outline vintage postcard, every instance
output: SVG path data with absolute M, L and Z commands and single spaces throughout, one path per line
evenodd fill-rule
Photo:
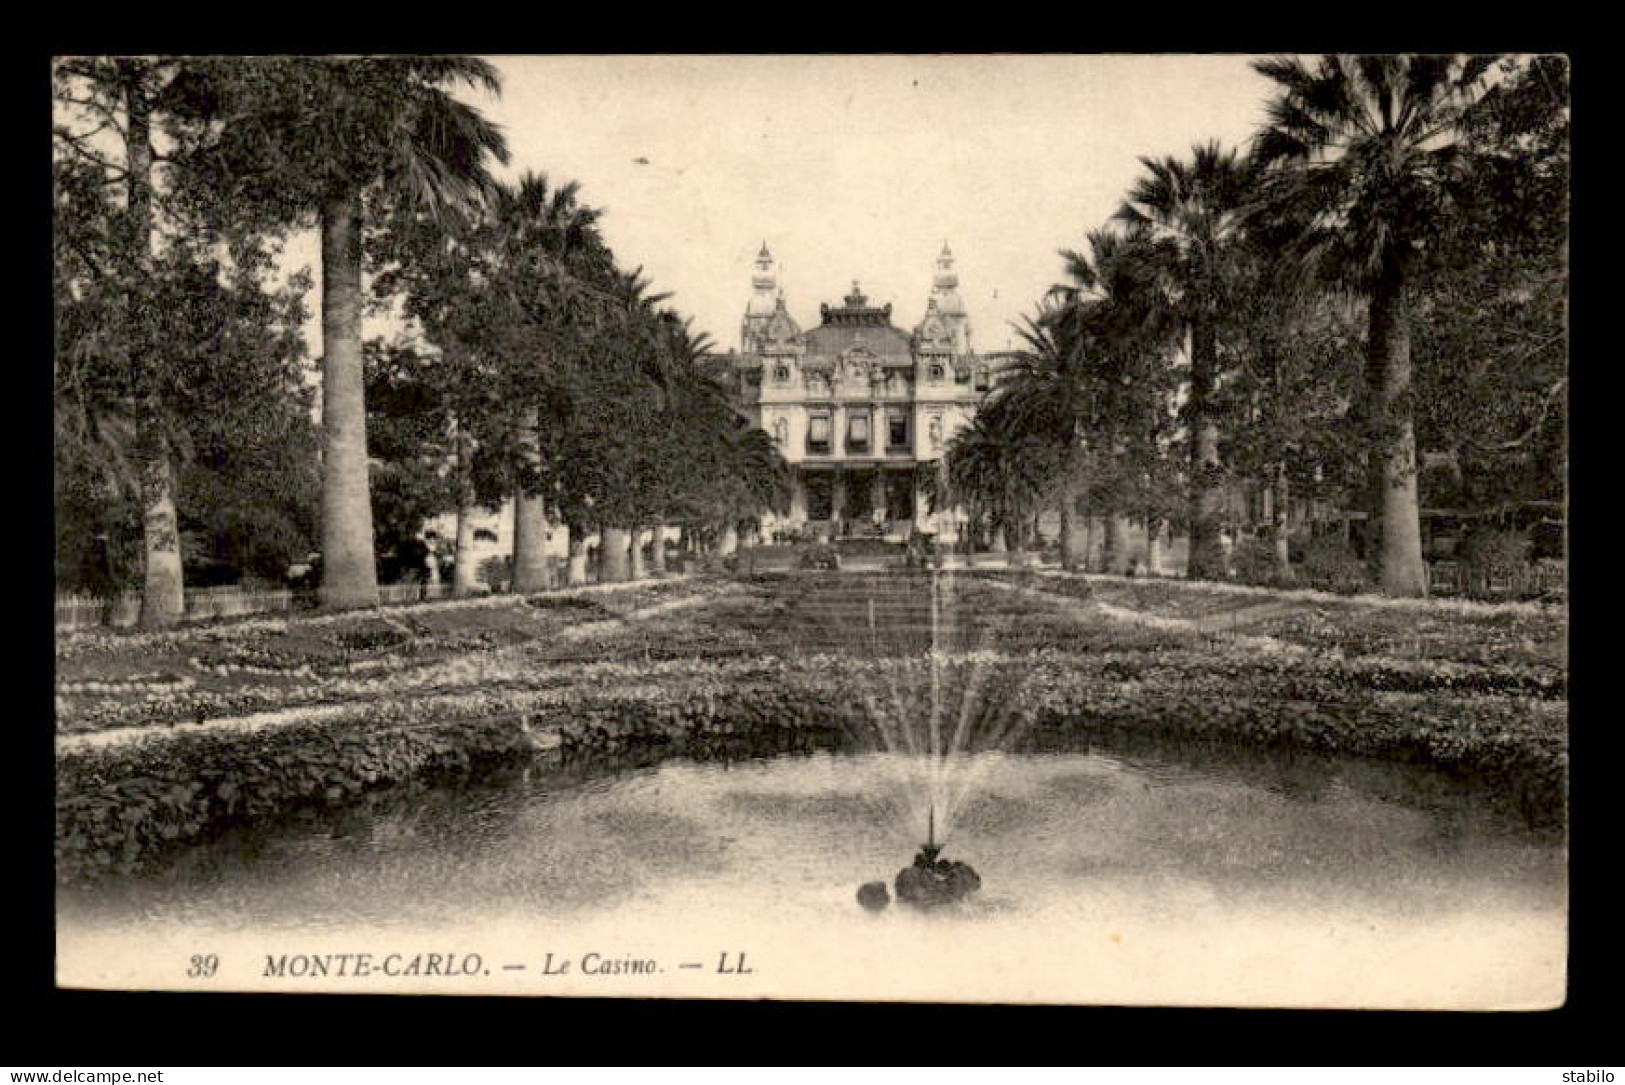
M 60 988 L 1158 1006 L 1537 1010 L 1564 1004 L 1568 947 L 1567 375 L 1568 61 L 1548 55 L 1086 55 L 61 57 L 54 61 L 57 982 Z

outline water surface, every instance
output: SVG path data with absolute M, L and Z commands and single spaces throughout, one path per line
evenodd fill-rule
M 357 806 L 256 829 L 182 851 L 153 873 L 59 893 L 59 977 L 70 985 L 615 995 L 1334 1006 L 1531 1007 L 1560 1002 L 1566 946 L 1565 854 L 1560 842 L 1534 833 L 1461 787 L 1417 770 L 1338 759 L 1076 749 L 977 755 L 944 855 L 976 866 L 985 888 L 963 904 L 923 912 L 899 904 L 869 914 L 853 898 L 861 882 L 892 879 L 920 843 L 924 827 L 903 784 L 911 766 L 895 755 L 834 753 L 728 762 L 675 761 L 606 775 L 538 767 L 483 786 L 395 789 Z M 474 976 L 266 976 L 268 958 L 365 953 L 403 968 L 433 952 Z M 186 976 L 198 954 L 220 958 L 215 976 Z M 650 972 L 605 973 L 611 962 L 649 962 Z

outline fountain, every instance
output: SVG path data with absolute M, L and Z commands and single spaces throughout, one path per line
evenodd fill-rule
M 1014 737 L 1010 719 L 997 707 L 990 714 L 1000 725 L 987 730 L 976 726 L 992 706 L 977 704 L 982 665 L 973 663 L 972 681 L 962 694 L 957 721 L 944 719 L 943 666 L 952 658 L 942 642 L 941 575 L 933 570 L 929 575 L 929 646 L 923 654 L 930 667 L 928 693 L 923 697 L 892 685 L 889 704 L 872 689 L 862 691 L 871 732 L 886 752 L 898 758 L 900 790 L 915 811 L 925 805 L 926 837 L 910 864 L 897 873 L 891 884 L 898 902 L 924 908 L 960 902 L 982 885 L 979 873 L 965 861 L 942 859 L 943 841 L 938 839 L 938 814 L 942 811 L 945 827 L 981 769 L 967 761 L 975 746 L 997 749 Z M 857 903 L 873 912 L 889 906 L 891 896 L 884 881 L 870 881 L 859 887 Z M 875 597 L 865 599 L 870 645 L 876 656 L 880 656 L 881 629 L 877 627 Z
M 927 843 L 923 845 L 911 864 L 897 874 L 894 884 L 897 897 L 902 902 L 925 907 L 957 902 L 981 886 L 980 877 L 968 863 L 939 859 L 941 848 L 935 841 L 933 807 Z

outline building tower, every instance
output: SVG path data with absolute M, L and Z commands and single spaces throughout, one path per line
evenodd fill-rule
M 748 303 L 742 329 L 742 350 L 746 352 L 757 350 L 757 342 L 774 314 L 779 297 L 779 290 L 774 261 L 764 241 L 755 261 L 755 271 L 752 278 L 752 295 Z
M 952 252 L 945 240 L 943 248 L 936 260 L 936 271 L 928 306 L 950 329 L 954 354 L 965 355 L 971 354 L 971 329 L 965 306 L 959 294 L 959 281 Z

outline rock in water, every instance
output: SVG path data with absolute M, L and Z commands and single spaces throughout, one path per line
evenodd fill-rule
M 876 881 L 863 884 L 857 892 L 857 902 L 867 910 L 879 910 L 887 907 L 890 901 L 890 896 L 884 882 Z

